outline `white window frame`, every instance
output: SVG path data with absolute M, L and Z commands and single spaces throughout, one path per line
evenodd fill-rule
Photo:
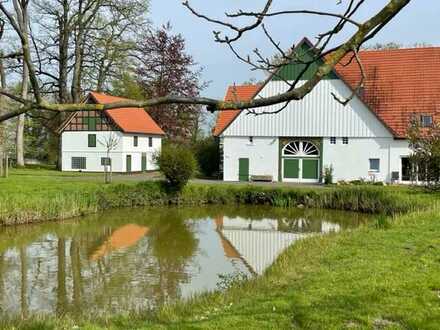
M 369 158 L 369 172 L 373 172 L 377 173 L 380 172 L 381 163 L 381 159 L 379 158 Z M 378 161 L 378 167 L 377 169 L 373 169 L 371 165 L 372 165 L 372 161 Z

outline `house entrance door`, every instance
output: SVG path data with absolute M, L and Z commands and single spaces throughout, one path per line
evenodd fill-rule
M 126 158 L 126 170 L 128 173 L 132 171 L 132 160 L 131 155 L 127 155 Z
M 147 155 L 146 153 L 142 153 L 141 165 L 141 169 L 143 172 L 147 171 Z
M 249 181 L 249 158 L 240 158 L 239 161 L 239 171 L 238 175 L 239 177 L 239 181 Z

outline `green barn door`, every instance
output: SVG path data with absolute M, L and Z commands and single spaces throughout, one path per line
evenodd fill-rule
M 126 168 L 127 172 L 131 172 L 132 167 L 131 164 L 132 166 L 131 162 L 132 160 L 131 155 L 127 155 L 126 158 Z
M 310 179 L 317 180 L 319 176 L 318 173 L 319 163 L 318 159 L 303 159 L 302 162 L 302 178 L 305 179 Z
M 145 172 L 147 169 L 147 155 L 146 153 L 142 153 L 141 166 L 142 171 Z
M 240 158 L 239 161 L 239 181 L 249 181 L 249 159 L 247 158 Z
M 285 179 L 298 179 L 299 177 L 299 159 L 284 159 L 283 174 Z

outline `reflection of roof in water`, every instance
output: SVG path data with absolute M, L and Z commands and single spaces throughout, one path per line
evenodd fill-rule
M 229 241 L 223 236 L 221 230 L 223 226 L 223 217 L 217 217 L 215 220 L 217 230 L 219 233 L 220 238 L 223 249 L 226 257 L 232 259 L 241 257 L 237 250 L 233 247 Z
M 110 237 L 106 241 L 103 245 L 102 245 L 94 252 L 90 258 L 92 260 L 97 260 L 109 254 L 113 251 L 129 247 L 134 245 L 143 237 L 148 234 L 149 228 L 133 224 L 129 224 L 121 227 L 114 231 Z
M 277 221 L 273 220 L 251 221 L 238 218 L 234 219 L 226 217 L 219 217 L 215 221 L 222 240 L 222 245 L 225 251 L 225 255 L 229 257 L 227 250 L 231 248 L 237 252 L 252 269 L 256 274 L 262 274 L 264 270 L 274 262 L 281 252 L 297 240 L 305 236 L 304 234 L 296 234 L 277 231 Z

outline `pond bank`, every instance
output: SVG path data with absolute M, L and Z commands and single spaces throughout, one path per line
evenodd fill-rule
M 24 176 L 13 179 L 8 182 L 0 182 L 0 225 L 26 224 L 52 220 L 60 220 L 94 213 L 113 208 L 167 205 L 236 204 L 259 205 L 263 204 L 279 207 L 297 207 L 324 208 L 390 215 L 428 208 L 431 201 L 430 195 L 412 191 L 406 188 L 396 187 L 353 186 L 315 188 L 311 187 L 267 187 L 248 185 L 227 185 L 191 183 L 178 195 L 169 193 L 161 182 L 153 181 L 137 183 L 131 182 L 107 185 L 93 181 L 80 180 L 73 177 L 60 177 L 55 180 L 50 177 L 35 177 Z

